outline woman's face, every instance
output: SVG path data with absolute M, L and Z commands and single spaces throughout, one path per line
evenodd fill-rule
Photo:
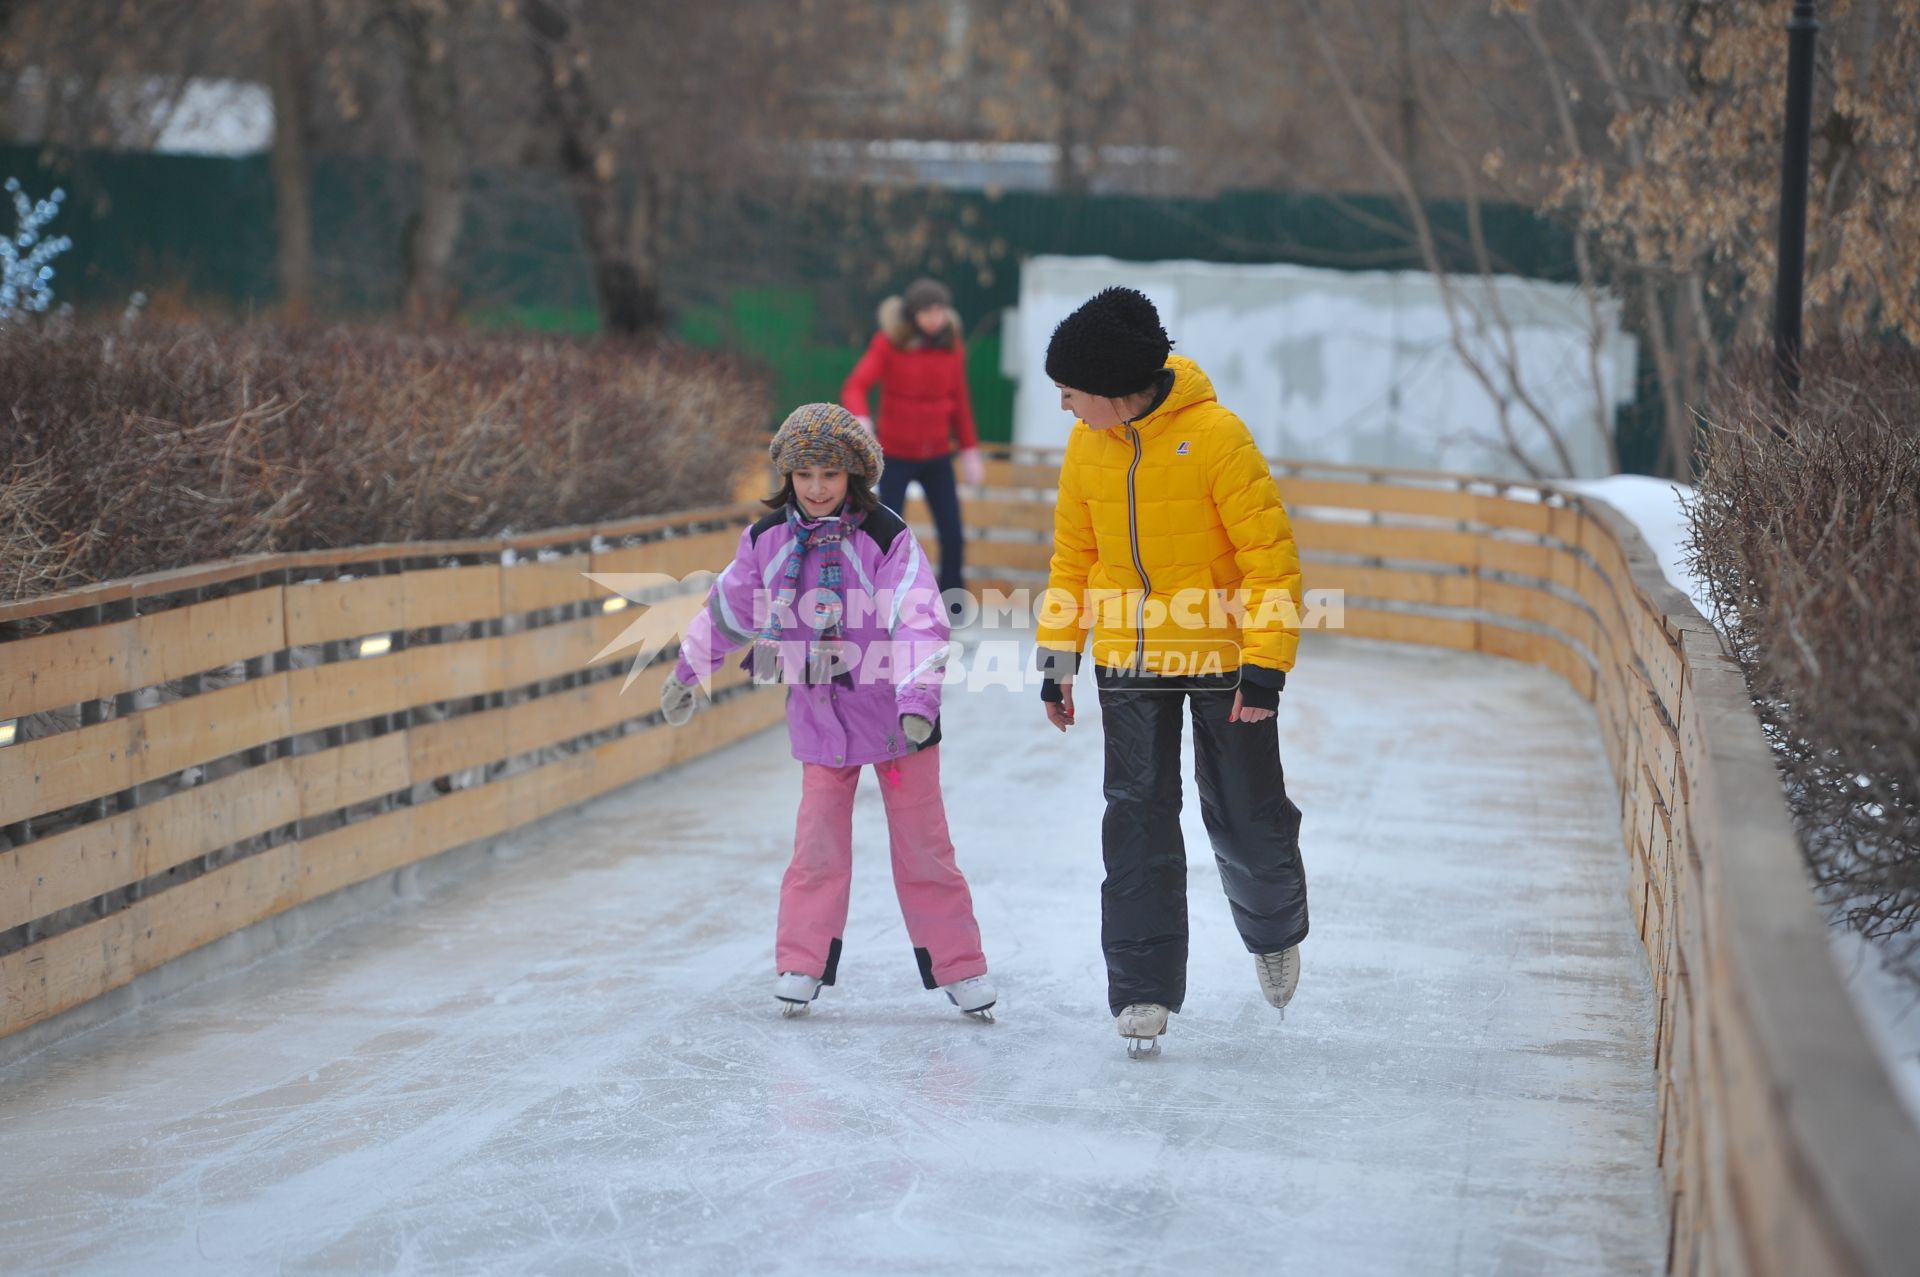
M 1108 429 L 1122 424 L 1129 419 L 1126 401 L 1091 394 L 1064 386 L 1056 382 L 1056 387 L 1060 392 L 1062 409 L 1069 412 L 1095 430 Z
M 918 311 L 913 315 L 914 322 L 922 334 L 928 337 L 937 336 L 947 325 L 948 319 L 945 306 L 929 306 Z
M 832 513 L 845 499 L 848 486 L 847 471 L 817 467 L 804 467 L 791 472 L 794 491 L 804 513 L 810 517 L 819 517 Z

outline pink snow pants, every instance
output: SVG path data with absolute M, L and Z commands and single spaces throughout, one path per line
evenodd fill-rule
M 987 972 L 968 884 L 955 862 L 939 781 L 938 746 L 875 765 L 888 820 L 894 881 L 909 938 L 918 958 L 924 985 L 933 988 Z M 781 887 L 776 945 L 777 971 L 817 975 L 832 984 L 848 912 L 852 865 L 852 813 L 861 768 L 804 764 L 794 855 Z

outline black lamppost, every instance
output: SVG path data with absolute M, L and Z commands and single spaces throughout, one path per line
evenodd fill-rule
M 1775 354 L 1782 377 L 1791 395 L 1798 396 L 1801 383 L 1802 323 L 1810 150 L 1812 81 L 1816 40 L 1820 27 L 1815 15 L 1815 0 L 1795 0 L 1788 28 L 1789 51 L 1777 259 Z

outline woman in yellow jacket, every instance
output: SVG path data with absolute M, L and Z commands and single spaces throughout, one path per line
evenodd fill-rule
M 1047 718 L 1063 732 L 1075 722 L 1072 682 L 1089 634 L 1105 732 L 1102 929 L 1112 1011 L 1133 1055 L 1151 1054 L 1184 998 L 1188 937 L 1179 766 L 1183 712 L 1190 708 L 1203 816 L 1234 918 L 1268 1002 L 1284 1010 L 1297 983 L 1309 916 L 1298 839 L 1300 812 L 1286 796 L 1275 713 L 1298 643 L 1299 558 L 1276 485 L 1245 424 L 1218 403 L 1208 378 L 1191 360 L 1175 356 L 1152 301 L 1135 290 L 1109 287 L 1069 316 L 1052 336 L 1045 365 L 1075 421 L 1059 480 L 1049 584 L 1037 631 Z

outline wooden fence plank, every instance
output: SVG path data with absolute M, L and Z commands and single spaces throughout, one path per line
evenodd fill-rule
M 968 541 L 967 556 L 969 568 L 976 566 L 989 572 L 1011 570 L 1044 573 L 1049 570 L 1052 554 L 1051 542 L 1021 542 L 1006 540 L 993 539 Z
M 1553 634 L 1518 629 L 1490 622 L 1479 625 L 1476 640 L 1477 650 L 1546 667 L 1566 679 L 1583 698 L 1591 700 L 1593 683 L 1591 666 L 1563 640 Z
M 129 660 L 132 687 L 144 687 L 235 664 L 285 648 L 284 589 L 277 585 L 136 618 Z
M 138 811 L 82 825 L 0 853 L 0 932 L 83 902 L 136 879 L 135 841 Z
M 288 842 L 230 864 L 137 902 L 129 911 L 136 917 L 131 936 L 133 972 L 147 972 L 174 958 L 299 903 L 298 845 Z
M 1542 580 L 1552 580 L 1557 559 L 1565 557 L 1565 551 L 1558 551 L 1545 544 L 1513 540 L 1472 537 L 1474 550 L 1469 562 L 1484 572 L 1500 572 Z
M 418 649 L 389 652 L 379 656 L 349 659 L 320 666 L 294 670 L 287 674 L 290 733 L 305 733 L 406 709 L 413 705 L 412 683 Z M 423 649 L 437 653 L 463 644 L 449 644 Z
M 417 784 L 505 759 L 516 752 L 506 740 L 505 728 L 512 715 L 524 707 L 516 705 L 469 713 L 439 721 L 417 723 L 407 731 L 408 772 Z M 586 689 L 573 689 L 529 703 L 537 705 L 549 700 L 572 704 Z
M 409 850 L 408 863 L 474 841 L 495 836 L 511 828 L 509 817 L 509 793 L 512 781 L 544 774 L 549 768 L 542 766 L 501 783 L 497 782 L 457 791 L 415 808 L 414 844 Z
M 1462 608 L 1475 607 L 1479 583 L 1475 576 L 1461 572 L 1390 568 L 1341 563 L 1316 563 L 1306 575 L 1308 587 L 1314 589 L 1343 589 L 1351 596 Z
M 1059 467 L 1058 461 L 1018 462 L 989 459 L 984 462 L 984 487 L 991 489 L 1033 489 L 1051 491 L 1057 486 Z
M 501 577 L 501 607 L 505 614 L 533 612 L 562 604 L 601 596 L 604 592 L 584 575 L 594 569 L 591 554 L 573 554 L 546 560 L 520 562 L 504 568 Z
M 289 731 L 286 675 L 270 675 L 143 710 L 130 718 L 139 742 L 133 763 L 133 779 L 141 784 L 287 736 Z
M 415 779 L 409 767 L 409 731 L 389 733 L 286 759 L 297 799 L 298 816 L 309 819 L 335 812 L 408 787 Z
M 103 699 L 136 687 L 129 672 L 129 653 L 133 632 L 133 622 L 123 622 L 20 639 L 6 644 L 0 667 L 0 719 L 15 719 L 96 699 Z
M 133 866 L 127 882 L 143 880 L 212 852 L 294 822 L 301 812 L 292 759 L 278 759 L 261 767 L 244 770 L 188 790 L 181 791 L 113 818 L 134 817 Z
M 500 659 L 499 685 L 516 688 L 551 679 L 590 667 L 603 649 L 623 632 L 632 619 L 628 612 L 597 615 L 506 636 Z M 629 657 L 631 653 L 614 653 L 600 659 L 600 664 Z
M 63 933 L 41 943 L 0 956 L 0 987 L 4 987 L 4 1018 L 0 1018 L 0 1037 L 17 1031 L 128 983 L 136 974 L 132 943 L 137 920 L 129 909 Z
M 1413 515 L 1456 521 L 1473 519 L 1477 498 L 1457 487 L 1392 487 L 1369 483 L 1281 476 L 1275 479 L 1284 505 L 1290 510 L 1318 507 L 1365 510 L 1373 512 Z
M 1345 612 L 1345 628 L 1337 632 L 1350 636 L 1470 650 L 1475 649 L 1477 625 L 1474 621 L 1421 615 L 1416 613 L 1394 612 L 1349 606 Z
M 134 757 L 140 747 L 132 719 L 119 718 L 0 749 L 0 824 L 25 820 L 126 789 L 134 783 Z
M 303 840 L 299 847 L 300 900 L 314 900 L 339 889 L 413 862 L 420 844 L 415 832 L 415 821 L 420 808 L 407 806 Z
M 640 570 L 656 572 L 677 578 L 683 578 L 697 571 L 719 572 L 732 561 L 741 536 L 741 528 L 731 527 L 687 537 L 677 537 L 650 543 L 642 548 L 651 552 L 648 558 L 649 566 Z M 605 556 L 595 556 L 597 566 Z
M 501 615 L 501 567 L 496 562 L 443 568 L 410 570 L 401 574 L 404 622 L 407 629 L 477 622 Z
M 0 662 L 0 718 L 15 718 L 116 695 L 215 669 L 279 650 L 284 645 L 280 587 L 210 600 L 143 617 L 14 641 L 4 646 L 5 661 Z
M 1482 610 L 1513 618 L 1551 627 L 1566 638 L 1574 640 L 1591 650 L 1596 642 L 1597 624 L 1591 613 L 1581 605 L 1544 589 L 1480 578 L 1477 582 L 1476 603 Z
M 1473 534 L 1451 530 L 1322 521 L 1302 519 L 1292 523 L 1296 541 L 1303 554 L 1345 554 L 1462 566 L 1474 566 L 1480 539 Z
M 490 637 L 411 648 L 406 654 L 409 665 L 405 678 L 405 695 L 408 708 L 448 701 L 508 685 L 506 664 L 511 643 L 522 635 Z M 606 623 L 613 619 L 595 616 L 589 621 Z M 547 633 L 545 629 L 527 632 L 531 635 Z M 588 621 L 571 623 L 585 626 Z
M 1476 637 L 1476 650 L 1534 664 L 1546 664 L 1548 648 L 1559 645 L 1559 640 L 1538 631 L 1524 630 L 1489 622 L 1480 624 Z
M 1526 531 L 1545 537 L 1551 533 L 1556 508 L 1537 502 L 1520 501 L 1496 496 L 1474 495 L 1472 512 L 1467 518 L 1490 527 Z
M 962 521 L 969 534 L 986 529 L 1017 530 L 1051 534 L 1054 526 L 1054 507 L 1051 501 L 988 498 L 962 499 Z M 907 501 L 902 516 L 911 527 L 932 529 L 935 522 L 925 500 L 916 494 Z
M 294 584 L 286 588 L 286 645 L 300 646 L 398 631 L 405 627 L 405 577 L 396 575 Z

